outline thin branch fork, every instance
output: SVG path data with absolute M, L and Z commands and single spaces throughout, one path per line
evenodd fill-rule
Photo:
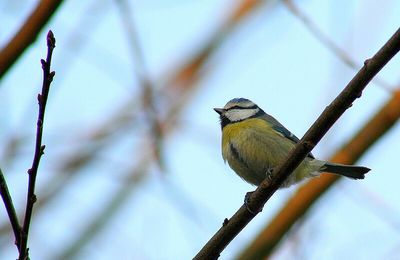
M 46 60 L 41 60 L 43 75 L 43 80 L 41 93 L 37 96 L 39 107 L 39 113 L 37 122 L 37 126 L 35 150 L 32 166 L 28 171 L 29 177 L 28 189 L 25 216 L 21 231 L 20 240 L 17 244 L 20 253 L 19 260 L 27 260 L 29 255 L 27 245 L 29 231 L 33 210 L 33 206 L 36 201 L 35 188 L 36 178 L 41 157 L 44 153 L 45 145 L 42 145 L 43 124 L 44 120 L 45 111 L 50 85 L 54 78 L 55 72 L 50 70 L 51 61 L 53 50 L 55 47 L 55 39 L 52 31 L 49 31 L 47 35 L 47 55 Z
M 242 205 L 236 213 L 229 220 L 225 219 L 223 226 L 217 232 L 205 245 L 193 259 L 217 259 L 221 253 L 225 248 L 238 234 L 262 209 L 264 205 L 293 171 L 322 138 L 343 113 L 351 106 L 355 99 L 360 97 L 363 90 L 372 79 L 389 61 L 396 53 L 400 51 L 400 28 L 395 33 L 386 43 L 371 59 L 367 59 L 361 69 L 338 96 L 323 112 L 302 138 L 296 146 L 289 154 L 287 160 L 277 168 L 272 179 L 266 179 L 260 185 L 249 197 L 247 205 Z

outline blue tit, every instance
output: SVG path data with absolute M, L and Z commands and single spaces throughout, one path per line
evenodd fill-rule
M 236 98 L 231 100 L 222 108 L 213 108 L 219 114 L 222 131 L 222 155 L 225 162 L 227 161 L 230 167 L 243 179 L 249 183 L 258 186 L 272 171 L 276 167 L 285 160 L 289 153 L 300 140 L 273 117 L 267 114 L 253 102 L 244 98 Z M 316 159 L 310 152 L 307 156 L 290 176 L 286 180 L 281 187 L 287 187 L 309 177 L 317 176 L 322 172 L 328 172 L 348 177 L 354 179 L 363 179 L 365 175 L 370 169 L 366 167 L 338 164 Z

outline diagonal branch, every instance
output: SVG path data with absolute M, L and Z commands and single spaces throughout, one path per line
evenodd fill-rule
M 339 178 L 334 175 L 323 175 L 319 178 L 313 179 L 299 188 L 297 192 L 274 217 L 253 241 L 240 255 L 237 259 L 263 259 L 271 255 L 276 248 L 283 237 L 298 220 L 307 213 L 311 207 Z M 359 159 L 366 150 L 370 147 L 383 135 L 388 132 L 391 128 L 400 118 L 400 90 L 397 90 L 389 101 L 373 116 L 369 122 L 362 127 L 352 140 L 348 143 L 333 156 L 331 157 L 330 161 L 346 164 L 352 164 Z
M 62 0 L 41 0 L 35 9 L 30 15 L 23 25 L 19 30 L 4 48 L 0 50 L 0 80 L 8 70 L 17 60 L 27 48 L 31 44 L 33 43 L 39 34 L 39 33 L 44 26 L 50 19 L 62 2 Z
M 54 71 L 50 72 L 51 61 L 53 49 L 55 48 L 55 39 L 52 31 L 49 31 L 47 35 L 47 47 L 48 47 L 46 60 L 41 60 L 43 72 L 43 81 L 41 94 L 38 94 L 39 113 L 37 122 L 37 126 L 35 150 L 32 166 L 28 171 L 29 177 L 27 200 L 24 222 L 22 228 L 19 247 L 19 260 L 23 260 L 28 259 L 28 254 L 27 243 L 30 224 L 33 210 L 33 206 L 36 201 L 35 188 L 36 178 L 41 157 L 43 155 L 45 147 L 42 143 L 43 125 L 46 105 L 51 82 L 52 82 L 55 72 Z
M 20 240 L 20 236 L 21 228 L 18 219 L 11 196 L 10 196 L 7 184 L 2 171 L 0 168 L 0 194 L 2 197 L 7 213 L 9 217 L 12 228 L 14 233 L 15 239 L 15 243 L 18 244 Z
M 398 29 L 385 45 L 370 59 L 366 60 L 362 68 L 348 84 L 344 90 L 335 99 L 323 112 L 292 151 L 288 155 L 287 160 L 276 169 L 275 176 L 270 180 L 266 179 L 260 185 L 249 197 L 247 205 L 242 205 L 236 213 L 229 220 L 225 219 L 224 224 L 199 252 L 193 259 L 217 259 L 224 249 L 238 234 L 262 209 L 264 205 L 272 196 L 291 173 L 322 138 L 345 111 L 351 106 L 355 99 L 360 97 L 363 90 L 372 79 L 389 61 L 400 49 L 400 29 Z

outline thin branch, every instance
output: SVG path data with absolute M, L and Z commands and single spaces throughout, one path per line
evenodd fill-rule
M 62 2 L 62 0 L 41 0 L 34 10 L 23 24 L 19 30 L 3 49 L 0 52 L 0 80 L 8 70 L 18 59 L 23 53 L 35 40 L 39 34 L 41 30 L 50 19 Z
M 10 221 L 14 234 L 15 238 L 15 242 L 17 246 L 17 248 L 20 240 L 20 235 L 21 229 L 17 215 L 8 188 L 5 178 L 1 169 L 0 170 L 0 193 L 4 202 L 7 213 L 9 217 Z
M 33 210 L 33 206 L 36 201 L 35 188 L 36 178 L 41 157 L 43 155 L 45 147 L 42 143 L 43 126 L 45 111 L 50 85 L 56 72 L 50 70 L 52 54 L 55 47 L 55 39 L 52 31 L 49 31 L 47 35 L 47 55 L 46 60 L 41 60 L 43 72 L 43 80 L 41 94 L 38 94 L 39 113 L 37 122 L 37 126 L 35 150 L 32 166 L 28 171 L 29 177 L 27 200 L 25 215 L 24 221 L 21 234 L 20 251 L 19 260 L 23 260 L 28 259 L 28 252 L 27 243 L 32 214 Z
M 217 259 L 224 249 L 236 236 L 262 209 L 264 205 L 272 196 L 285 180 L 315 146 L 345 111 L 351 106 L 355 99 L 360 97 L 363 90 L 372 79 L 389 61 L 400 49 L 400 30 L 399 28 L 389 40 L 372 58 L 365 61 L 364 65 L 346 87 L 323 112 L 292 151 L 289 154 L 286 161 L 278 167 L 274 173 L 274 177 L 270 180 L 266 179 L 260 185 L 249 197 L 247 205 L 242 205 L 236 213 L 229 220 L 225 220 L 223 225 L 220 229 L 206 244 L 193 259 Z
M 287 8 L 293 15 L 299 19 L 315 38 L 321 42 L 322 44 L 345 64 L 352 69 L 357 70 L 362 66 L 351 58 L 344 49 L 339 46 L 326 34 L 299 8 L 295 4 L 292 0 L 283 0 L 283 2 Z M 386 90 L 393 91 L 390 85 L 382 80 L 378 78 L 374 78 L 373 81 L 380 86 Z
M 273 218 L 268 224 L 245 250 L 240 255 L 237 259 L 262 259 L 272 254 L 285 234 L 289 231 L 294 224 L 305 215 L 314 203 L 335 183 L 339 178 L 335 175 L 325 175 L 311 180 L 299 188 L 295 195 L 287 201 L 285 205 Z M 377 140 L 390 130 L 400 117 L 400 90 L 397 90 L 390 99 L 358 132 L 353 139 L 331 157 L 330 161 L 347 164 L 352 164 L 356 162 L 368 148 L 372 146 Z

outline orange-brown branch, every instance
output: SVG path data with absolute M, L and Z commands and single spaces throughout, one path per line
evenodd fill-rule
M 41 0 L 35 9 L 23 24 L 19 30 L 3 49 L 0 50 L 0 79 L 17 60 L 27 48 L 38 37 L 39 33 L 44 26 L 50 19 L 62 2 L 62 0 Z

